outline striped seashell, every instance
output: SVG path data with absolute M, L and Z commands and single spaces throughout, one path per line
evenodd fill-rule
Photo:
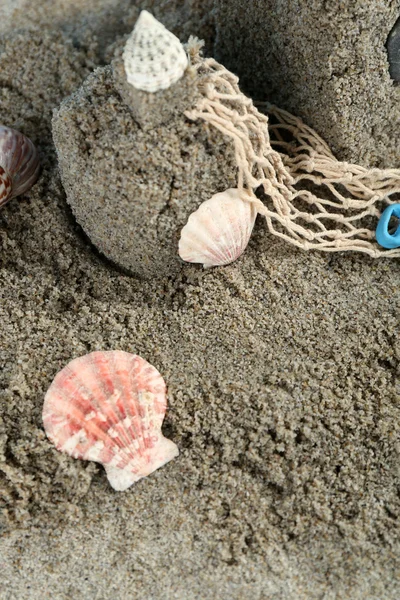
M 39 155 L 34 145 L 31 140 L 18 131 L 4 126 L 0 126 L 0 207 L 7 203 L 11 199 L 24 193 L 36 182 L 39 174 Z
M 257 210 L 253 204 L 242 199 L 238 189 L 231 188 L 214 196 L 201 204 L 199 208 L 190 216 L 187 223 L 182 230 L 179 245 L 179 255 L 186 262 L 203 263 L 204 267 L 220 266 L 228 264 L 236 260 L 244 251 L 247 246 L 256 220 Z
M 162 435 L 161 427 L 167 407 L 166 388 L 163 378 L 155 368 L 139 356 L 121 351 L 98 351 L 73 360 L 57 374 L 46 395 L 43 408 L 43 421 L 46 433 L 57 449 L 75 458 L 103 463 L 110 484 L 117 491 L 125 490 L 138 480 L 148 475 L 178 455 L 179 451 L 176 445 Z
M 169 31 L 148 12 L 143 10 L 138 19 L 134 29 L 125 46 L 123 54 L 124 65 L 128 83 L 140 90 L 153 93 L 168 88 L 182 77 L 188 65 L 188 59 L 185 51 L 179 39 Z

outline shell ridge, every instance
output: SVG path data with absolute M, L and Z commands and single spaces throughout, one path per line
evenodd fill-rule
M 58 427 L 52 426 L 53 437 L 57 438 L 58 428 L 64 425 L 64 431 L 65 435 L 60 443 L 55 445 L 61 449 L 65 449 L 66 438 L 68 439 L 67 433 L 73 436 L 85 436 L 85 439 L 80 440 L 79 445 L 76 450 L 86 456 L 87 454 L 87 448 L 95 439 L 99 439 L 104 443 L 106 443 L 107 437 L 107 433 L 96 423 L 92 421 L 85 423 L 84 412 L 76 408 L 75 405 L 73 413 L 70 409 L 68 417 L 68 427 L 65 426 L 65 419 L 58 422 Z M 68 407 L 68 401 L 64 401 L 63 406 Z
M 154 391 L 150 385 L 149 379 L 147 376 L 145 363 L 143 363 L 139 372 L 138 380 L 140 381 L 145 391 L 143 392 L 138 390 L 137 394 L 139 413 L 144 416 L 140 419 L 141 435 L 141 439 L 143 442 L 142 447 L 144 454 L 148 448 L 148 443 L 149 433 L 151 429 L 150 416 L 150 412 L 149 408 L 150 404 L 154 407 L 155 397 Z M 146 403 L 146 398 L 150 395 L 152 403 Z M 157 427 L 158 424 L 153 423 L 153 427 Z
M 191 255 L 208 257 L 211 261 L 217 257 L 220 261 L 224 258 L 220 251 L 217 244 L 215 240 L 210 240 L 202 231 L 197 229 L 198 228 L 193 227 L 193 231 L 186 231 L 186 237 L 187 235 L 186 241 L 190 241 L 192 250 Z M 202 260 L 198 261 L 202 263 Z M 209 244 L 207 248 L 207 244 Z
M 237 253 L 246 241 L 249 236 L 247 235 L 248 231 L 248 212 L 240 199 L 240 203 L 237 208 L 237 215 L 241 215 L 239 220 L 235 220 L 231 214 L 229 217 L 229 202 L 224 202 L 221 206 L 223 209 L 223 215 L 225 219 L 228 214 L 229 222 L 229 228 L 227 222 L 225 228 L 226 233 L 229 237 L 229 244 L 230 254 L 229 258 L 234 259 L 238 257 Z M 233 201 L 232 195 L 230 197 Z
M 49 436 L 58 449 L 63 449 L 65 444 L 64 435 L 59 442 L 58 438 L 58 432 L 72 434 L 73 436 L 82 435 L 82 430 L 84 431 L 87 439 L 89 433 L 93 435 L 94 432 L 96 436 L 104 439 L 106 434 L 99 426 L 91 427 L 89 431 L 87 427 L 83 427 L 82 424 L 84 421 L 84 412 L 75 406 L 73 406 L 73 411 L 70 410 L 68 416 L 68 425 L 66 425 L 65 417 L 59 412 L 56 421 L 49 416 L 43 419 L 44 420 L 44 424 L 50 428 Z M 57 399 L 61 403 L 61 407 L 69 407 L 68 399 L 63 398 L 61 394 L 58 394 Z
M 140 408 L 140 413 L 144 415 L 141 421 L 143 433 L 143 445 L 145 453 L 144 458 L 147 463 L 151 460 L 151 450 L 157 446 L 162 435 L 161 428 L 167 407 L 166 402 L 166 393 L 165 384 L 160 374 L 147 363 L 142 363 L 140 374 L 138 378 L 141 382 L 142 391 L 138 391 L 138 401 Z M 159 399 L 160 393 L 162 397 L 161 402 Z M 156 371 L 157 375 L 156 377 L 154 371 Z
M 144 431 L 142 425 L 142 419 L 140 418 L 139 401 L 139 393 L 137 384 L 134 377 L 132 381 L 128 380 L 129 387 L 132 391 L 132 401 L 126 405 L 128 410 L 125 409 L 126 418 L 130 420 L 129 427 L 129 444 L 125 454 L 128 459 L 126 466 L 130 464 L 136 471 L 140 471 L 140 465 L 143 461 L 146 449 L 144 437 Z M 128 373 L 134 374 L 136 369 L 138 370 L 136 378 L 139 380 L 142 367 L 136 355 L 132 359 Z M 135 453 L 130 450 L 133 446 L 137 452 Z M 121 460 L 123 460 L 121 455 Z
M 113 430 L 117 435 L 113 440 L 114 444 L 118 446 L 118 450 L 114 450 L 114 458 L 112 463 L 115 468 L 123 469 L 131 465 L 137 472 L 141 469 L 140 465 L 146 462 L 146 452 L 147 448 L 146 441 L 147 432 L 143 426 L 143 419 L 140 418 L 139 403 L 139 393 L 136 385 L 132 386 L 128 383 L 130 389 L 134 392 L 131 402 L 122 400 L 122 396 L 117 397 L 113 394 L 112 401 L 115 415 L 120 418 Z M 117 354 L 117 350 L 111 358 L 113 359 L 113 369 L 114 377 L 118 379 L 118 384 L 113 386 L 116 388 L 122 388 L 126 387 L 122 383 L 120 371 L 116 366 L 116 358 L 123 361 L 125 353 Z M 133 355 L 130 361 L 131 365 L 131 372 L 138 368 L 137 378 L 139 382 L 145 366 L 139 360 L 137 356 Z M 117 404 L 118 399 L 124 402 L 124 414 L 121 413 Z M 127 432 L 122 425 L 123 420 L 126 427 L 125 420 L 127 418 L 131 421 Z M 132 424 L 134 427 L 134 436 L 132 432 Z M 123 440 L 125 444 L 119 443 Z M 141 383 L 145 385 L 145 380 Z M 135 452 L 131 449 L 134 447 Z M 126 409 L 128 405 L 128 412 Z
M 74 378 L 79 384 L 75 398 L 85 399 L 90 404 L 92 411 L 95 410 L 95 417 L 105 412 L 105 421 L 108 426 L 106 432 L 97 424 L 92 419 L 84 423 L 85 430 L 91 437 L 91 439 L 95 439 L 96 435 L 106 444 L 108 433 L 110 428 L 118 424 L 118 417 L 107 402 L 107 396 L 104 389 L 101 385 L 92 386 L 96 384 L 97 380 L 101 381 L 104 377 L 107 370 L 107 361 L 101 361 L 103 371 L 97 369 L 100 361 L 95 359 L 99 359 L 102 353 L 93 353 L 94 355 L 82 375 L 79 372 L 79 364 L 73 360 L 70 364 L 70 376 Z M 114 440 L 113 454 L 116 452 L 115 446 L 123 448 L 123 444 L 118 440 Z M 90 376 L 89 386 L 85 384 L 83 375 Z M 64 369 L 68 370 L 68 366 Z
M 115 406 L 113 402 L 113 396 L 115 389 L 112 379 L 110 376 L 110 371 L 109 354 L 105 352 L 103 353 L 97 353 L 93 358 L 93 368 L 99 381 L 104 383 L 104 385 L 99 386 L 103 394 L 101 400 L 94 397 L 92 401 L 96 402 L 96 407 L 99 413 L 106 410 L 105 415 L 109 425 L 108 430 L 119 423 L 119 416 L 115 409 Z
M 61 404 L 61 407 L 67 407 L 69 404 L 69 400 L 68 396 L 72 392 L 74 396 L 74 399 L 79 395 L 80 400 L 79 405 L 73 404 L 73 408 L 77 410 L 81 409 L 81 414 L 84 415 L 84 406 L 82 406 L 82 400 L 87 402 L 87 398 L 81 393 L 81 386 L 73 385 L 75 377 L 73 370 L 68 367 L 66 367 L 62 377 L 58 377 L 57 382 L 57 396 L 58 400 Z M 58 415 L 62 416 L 62 412 L 60 410 Z
M 136 396 L 136 392 L 131 384 L 131 380 L 130 376 L 135 358 L 129 358 L 125 355 L 115 353 L 112 358 L 114 371 L 115 375 L 118 379 L 120 391 L 120 399 L 123 409 L 123 415 L 117 406 L 121 421 L 120 425 L 121 432 L 122 434 L 121 439 L 125 439 L 127 446 L 124 453 L 130 461 L 134 456 L 130 451 L 130 448 L 134 442 L 134 438 L 131 431 L 132 419 L 134 412 L 131 408 L 135 406 Z M 124 375 L 122 368 L 118 369 L 117 362 L 117 358 L 123 363 L 126 375 Z M 128 426 L 126 420 L 128 419 L 130 423 Z M 123 422 L 124 427 L 121 426 Z
M 105 406 L 109 405 L 114 419 L 108 429 L 108 434 L 112 437 L 114 449 L 114 454 L 118 455 L 123 454 L 128 458 L 130 455 L 129 448 L 131 444 L 131 440 L 128 433 L 121 424 L 126 414 L 122 414 L 118 406 L 118 401 L 122 395 L 121 388 L 122 384 L 120 375 L 116 365 L 116 358 L 123 359 L 124 357 L 116 353 L 107 354 L 104 359 L 103 369 L 101 375 L 105 376 L 105 372 L 107 372 L 107 380 L 109 388 L 108 395 L 104 402 Z M 117 379 L 117 386 L 114 380 Z M 114 448 L 117 447 L 118 451 Z
M 230 242 L 229 249 L 230 247 L 230 259 L 234 260 L 238 257 L 240 253 L 240 249 L 243 247 L 244 241 L 247 237 L 247 224 L 248 218 L 247 211 L 240 210 L 241 216 L 238 228 L 234 224 L 229 228 L 227 230 L 229 234 Z M 243 226 L 239 226 L 242 224 L 243 222 Z
M 6 170 L 0 167 L 0 206 L 6 204 L 10 198 L 12 191 L 12 179 Z
M 226 203 L 221 203 L 219 212 L 219 216 L 222 217 L 222 222 L 221 239 L 224 241 L 223 252 L 221 252 L 221 256 L 224 261 L 230 262 L 236 258 L 235 254 L 237 245 L 238 244 L 237 235 L 239 233 L 241 242 L 241 227 L 235 227 L 236 223 L 231 217 L 228 210 L 226 210 Z
M 19 195 L 28 189 L 35 181 L 39 171 L 39 164 L 36 155 L 36 150 L 31 142 L 30 144 L 27 139 L 25 145 L 26 150 L 21 149 L 21 154 L 18 163 L 14 168 L 16 172 L 13 188 L 13 195 Z M 25 157 L 25 163 L 23 163 L 24 155 Z
M 139 391 L 138 387 L 138 383 L 140 379 L 140 375 L 143 368 L 136 356 L 134 360 L 132 360 L 131 368 L 130 372 L 132 389 L 134 390 L 135 398 L 135 412 L 131 411 L 132 422 L 134 427 L 135 437 L 136 440 L 139 440 L 140 448 L 143 449 L 141 441 L 143 437 L 142 425 L 140 417 Z M 137 370 L 137 374 L 135 378 L 135 368 Z
M 9 171 L 15 174 L 21 166 L 23 155 L 23 151 L 24 141 L 20 137 L 9 136 L 10 141 L 14 137 L 13 142 L 10 146 L 10 159 L 8 167 Z
M 35 182 L 39 174 L 40 169 L 38 152 L 31 140 L 16 130 L 0 125 L 0 207 L 13 198 L 26 192 Z M 11 180 L 11 187 L 9 184 L 5 185 L 4 179 Z M 5 177 L 3 172 L 7 173 Z
M 14 175 L 15 168 L 15 164 L 18 159 L 19 150 L 16 142 L 19 137 L 12 135 L 12 130 L 1 126 L 1 132 L 3 139 L 3 147 L 0 156 L 0 164 L 12 175 Z
M 201 204 L 199 208 L 191 215 L 182 230 L 179 242 L 179 254 L 182 259 L 191 262 L 200 262 L 206 267 L 224 265 L 231 263 L 242 254 L 248 243 L 255 224 L 257 213 L 253 206 L 241 197 L 238 189 L 230 189 L 216 194 Z
M 186 235 L 190 237 L 193 249 L 201 250 L 206 244 L 210 242 L 210 236 L 208 235 L 207 226 L 209 222 L 209 211 L 204 209 L 200 211 L 201 206 L 199 209 L 199 222 L 203 225 L 203 229 L 198 227 L 198 223 L 196 222 L 195 213 L 190 216 L 188 221 Z M 215 256 L 215 255 L 220 256 L 220 251 L 217 243 L 215 239 L 211 239 L 211 247 L 208 247 L 205 253 L 211 258 Z M 212 228 L 216 235 L 218 235 L 217 229 Z
M 213 251 L 208 253 L 210 258 L 216 258 L 220 261 L 229 261 L 229 256 L 226 255 L 226 248 L 227 244 L 226 239 L 227 232 L 229 229 L 227 226 L 225 215 L 223 208 L 222 202 L 214 197 L 215 198 L 210 199 L 210 204 L 207 206 L 208 220 L 212 225 L 211 234 L 207 238 L 208 243 L 211 243 L 210 247 Z M 203 204 L 203 213 L 206 208 Z M 224 245 L 220 245 L 222 241 Z
M 98 366 L 97 361 L 93 360 L 88 363 L 87 367 L 82 373 L 78 362 L 73 361 L 70 363 L 71 375 L 79 384 L 79 391 L 82 397 L 84 393 L 90 401 L 91 407 L 98 415 L 102 411 L 102 406 L 106 406 L 107 397 L 104 388 L 100 385 L 93 387 L 97 380 L 101 381 L 103 373 L 98 371 Z M 92 370 L 93 374 L 89 380 L 88 385 L 84 382 L 84 376 L 88 377 Z M 112 417 L 107 410 L 106 418 L 107 422 Z M 68 369 L 68 365 L 67 367 L 64 369 Z
M 156 413 L 154 404 L 155 400 L 154 395 L 150 392 L 146 392 L 142 393 L 139 393 L 139 401 L 141 405 L 144 416 L 143 419 L 143 437 L 145 452 L 154 447 L 160 438 L 161 430 L 159 432 L 156 422 Z M 156 439 L 156 443 L 152 438 L 152 429 L 153 431 L 153 435 Z
M 118 490 L 125 489 L 139 479 L 149 474 L 179 454 L 176 445 L 162 435 L 162 423 L 167 407 L 165 382 L 158 371 L 141 357 L 120 351 L 93 353 L 73 360 L 56 376 L 46 394 L 43 410 L 43 422 L 47 436 L 58 449 L 76 458 L 100 462 L 105 468 L 111 485 Z

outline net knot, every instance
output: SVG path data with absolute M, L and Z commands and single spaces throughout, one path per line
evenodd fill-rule
M 213 59 L 195 59 L 196 67 L 200 74 L 198 87 L 201 97 L 195 109 L 185 114 L 190 118 L 203 119 L 208 125 L 213 126 L 230 139 L 233 145 L 238 174 L 237 187 L 242 190 L 247 189 L 260 213 L 265 216 L 268 229 L 273 234 L 298 247 L 308 250 L 316 248 L 327 251 L 357 250 L 373 256 L 400 256 L 400 249 L 387 250 L 378 246 L 375 237 L 375 229 L 379 216 L 391 195 L 400 194 L 400 169 L 374 169 L 368 170 L 361 166 L 339 161 L 334 156 L 325 141 L 299 118 L 274 106 L 268 105 L 267 110 L 274 120 L 272 126 L 266 114 L 261 114 L 250 99 L 243 94 L 238 85 L 238 78 Z M 253 192 L 257 189 L 262 189 L 266 197 L 264 203 L 257 199 Z

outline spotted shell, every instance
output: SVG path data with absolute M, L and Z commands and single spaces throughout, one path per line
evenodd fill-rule
M 37 150 L 31 140 L 18 131 L 4 126 L 0 126 L 0 207 L 7 203 L 11 199 L 26 192 L 36 181 L 39 174 L 39 156 Z
M 249 241 L 257 215 L 254 205 L 241 198 L 239 190 L 232 188 L 215 195 L 201 204 L 199 208 L 190 216 L 187 223 L 182 230 L 179 245 L 179 255 L 186 262 L 203 263 L 204 267 L 219 266 L 229 264 L 238 258 L 244 251 Z
M 124 65 L 128 83 L 140 90 L 153 93 L 168 88 L 182 77 L 188 65 L 188 59 L 185 51 L 179 39 L 169 31 L 148 12 L 143 10 L 138 19 L 134 29 L 125 46 L 123 54 Z
M 116 491 L 123 491 L 140 479 L 148 475 L 178 455 L 178 447 L 162 435 L 161 427 L 167 407 L 166 388 L 163 378 L 155 368 L 139 356 L 121 351 L 98 351 L 73 360 L 57 374 L 46 394 L 43 409 L 43 421 L 46 433 L 57 449 L 75 458 L 103 463 L 110 484 Z

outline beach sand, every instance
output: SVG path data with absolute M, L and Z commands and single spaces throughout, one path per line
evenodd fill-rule
M 264 0 L 246 3 L 239 0 L 215 0 L 215 13 L 217 34 L 214 51 L 218 59 L 241 77 L 242 87 L 255 98 L 263 100 L 267 97 L 279 106 L 301 117 L 327 141 L 339 159 L 370 166 L 390 167 L 400 162 L 400 150 L 398 142 L 400 131 L 400 88 L 390 77 L 388 55 L 386 45 L 389 34 L 400 14 L 400 0 L 385 2 L 378 0 L 283 0 Z
M 235 264 L 205 271 L 200 266 L 184 265 L 171 276 L 145 280 L 127 275 L 96 251 L 75 220 L 65 198 L 51 134 L 52 113 L 111 52 L 109 45 L 131 28 L 106 27 L 112 2 L 76 3 L 76 12 L 65 2 L 39 2 L 29 21 L 41 29 L 13 31 L 12 21 L 3 20 L 0 42 L 0 111 L 2 122 L 28 134 L 40 149 L 43 169 L 39 183 L 24 197 L 10 202 L 0 213 L 0 496 L 1 518 L 0 559 L 0 600 L 29 599 L 247 600 L 307 600 L 312 599 L 396 600 L 400 589 L 399 517 L 400 513 L 400 407 L 399 362 L 400 264 L 398 259 L 374 259 L 352 253 L 329 254 L 299 251 L 271 236 L 260 217 L 246 253 Z M 169 409 L 162 431 L 180 448 L 180 456 L 123 493 L 113 492 L 100 465 L 78 461 L 56 451 L 45 435 L 41 420 L 44 395 L 56 373 L 73 358 L 97 350 L 119 349 L 139 354 L 160 371 L 167 382 Z M 27 5 L 21 2 L 18 27 L 26 27 Z M 81 26 L 84 8 L 99 28 Z M 107 31 L 107 45 L 98 43 L 103 24 Z M 121 14 L 130 2 L 117 3 Z M 204 31 L 211 31 L 204 15 Z

